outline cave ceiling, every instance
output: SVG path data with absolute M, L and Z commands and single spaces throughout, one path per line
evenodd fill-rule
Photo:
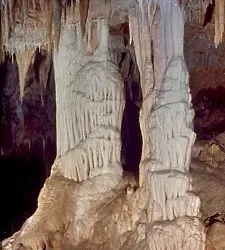
M 86 20 L 95 20 L 102 17 L 107 17 L 110 27 L 112 27 L 128 21 L 128 9 L 132 7 L 135 3 L 135 1 L 126 1 L 110 0 L 112 1 L 98 0 L 93 1 L 87 0 L 81 0 L 79 5 L 73 0 L 52 1 L 50 0 L 46 1 L 42 0 L 37 1 L 33 0 L 24 0 L 20 1 L 16 0 L 11 0 L 9 1 L 1 1 L 1 45 L 2 51 L 6 51 L 12 53 L 23 51 L 23 48 L 30 49 L 44 46 L 49 49 L 54 45 L 57 49 L 60 35 L 60 26 L 66 24 L 64 23 L 71 24 L 80 21 L 83 37 L 87 33 L 88 25 Z M 189 1 L 185 0 L 179 0 L 178 4 L 182 5 L 184 10 L 187 23 L 190 23 L 190 29 L 196 30 L 196 23 L 204 25 L 204 26 L 212 20 L 213 26 L 214 39 L 216 46 L 223 40 L 224 24 L 224 1 L 200 0 L 202 1 L 194 0 Z M 157 4 L 158 0 L 150 2 L 153 4 Z

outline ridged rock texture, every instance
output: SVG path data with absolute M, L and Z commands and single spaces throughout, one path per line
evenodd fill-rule
M 223 191 L 216 199 L 217 191 L 223 189 L 223 174 L 218 182 L 219 171 L 201 162 L 200 156 L 206 158 L 200 148 L 192 148 L 196 137 L 193 128 L 194 113 L 192 109 L 188 70 L 192 73 L 190 81 L 194 82 L 199 73 L 192 66 L 192 55 L 189 49 L 190 44 L 198 36 L 186 37 L 185 34 L 193 23 L 204 23 L 209 6 L 214 5 L 215 9 L 214 17 L 215 29 L 211 35 L 218 49 L 224 34 L 224 1 L 212 1 L 140 0 L 121 3 L 115 0 L 110 3 L 103 0 L 94 1 L 28 1 L 22 0 L 22 15 L 18 11 L 19 1 L 1 2 L 2 48 L 16 57 L 19 75 L 19 90 L 21 102 L 25 101 L 26 91 L 26 83 L 30 66 L 35 62 L 36 48 L 39 47 L 39 51 L 48 50 L 46 62 L 38 73 L 53 70 L 48 67 L 53 62 L 54 67 L 56 112 L 56 159 L 52 166 L 50 175 L 40 193 L 36 212 L 24 223 L 20 231 L 2 243 L 4 249 L 23 250 L 61 249 L 65 250 L 76 249 L 128 250 L 144 249 L 191 250 L 218 249 L 222 243 L 220 237 L 216 238 L 216 233 L 223 230 L 222 221 L 215 224 L 207 231 L 203 221 L 219 212 L 223 212 Z M 127 102 L 125 93 L 129 92 L 129 97 L 140 113 L 140 127 L 142 139 L 139 170 L 134 173 L 126 172 L 123 167 L 128 162 L 121 153 L 122 144 L 121 135 L 125 106 Z M 46 105 L 47 78 L 42 76 L 38 90 L 42 108 Z M 193 160 L 190 174 L 191 152 L 197 159 Z M 207 185 L 211 185 L 211 192 L 207 192 Z M 137 85 L 136 92 L 131 90 Z M 191 89 L 194 94 L 194 88 L 191 84 Z M 200 70 L 202 65 L 197 63 Z

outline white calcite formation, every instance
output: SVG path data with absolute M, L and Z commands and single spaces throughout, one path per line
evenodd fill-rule
M 121 76 L 117 68 L 112 62 L 108 60 L 108 28 L 107 23 L 103 20 L 98 20 L 98 41 L 99 45 L 94 55 L 90 57 L 86 56 L 83 50 L 81 33 L 78 25 L 75 33 L 66 27 L 62 34 L 62 38 L 59 46 L 59 53 L 56 53 L 54 61 L 56 82 L 57 108 L 58 115 L 57 120 L 57 154 L 61 159 L 60 172 L 67 178 L 77 181 L 82 181 L 99 174 L 113 171 L 113 164 L 118 171 L 120 163 L 120 150 L 121 146 L 120 137 L 120 129 L 124 102 L 123 99 L 123 84 Z
M 221 1 L 217 0 L 215 2 L 215 35 L 214 40 L 216 47 L 223 41 L 224 31 L 224 22 L 225 4 L 224 0 Z
M 191 156 L 191 148 L 196 136 L 192 130 L 193 113 L 188 83 L 188 74 L 183 54 L 184 16 L 183 10 L 177 0 L 138 0 L 129 10 L 130 43 L 133 43 L 140 76 L 143 101 L 140 117 L 140 121 L 143 138 L 143 147 L 140 168 L 139 188 L 123 177 L 120 161 L 120 129 L 124 102 L 123 97 L 123 82 L 117 66 L 113 63 L 109 49 L 109 27 L 107 18 L 97 18 L 94 22 L 97 26 L 94 41 L 89 38 L 93 35 L 90 30 L 91 24 L 87 23 L 86 42 L 83 37 L 84 27 L 79 24 L 66 24 L 61 27 L 61 34 L 58 51 L 54 50 L 54 66 L 56 86 L 57 124 L 57 158 L 52 169 L 52 174 L 41 192 L 37 211 L 24 225 L 13 245 L 13 250 L 22 249 L 41 250 L 51 242 L 55 249 L 93 249 L 132 250 L 141 249 L 162 250 L 166 249 L 177 250 L 203 250 L 205 246 L 205 235 L 203 226 L 199 219 L 200 199 L 193 191 L 188 173 Z
M 205 238 L 204 230 L 203 226 L 197 218 L 189 217 L 181 217 L 171 222 L 161 222 L 155 223 L 151 229 L 148 233 L 148 239 L 149 249 L 166 249 L 170 250 L 179 249 L 188 249 L 186 250 L 200 249 L 204 250 L 205 248 L 204 244 Z
M 131 44 L 133 41 L 134 46 L 136 59 L 140 74 L 140 80 L 143 98 L 142 108 L 140 111 L 140 125 L 143 136 L 142 135 L 143 141 L 142 152 L 140 168 L 140 172 L 139 181 L 141 187 L 146 176 L 146 165 L 149 161 L 150 157 L 150 149 L 149 126 L 148 122 L 154 100 L 155 93 L 153 90 L 155 82 L 154 81 L 153 63 L 152 58 L 153 54 L 151 30 L 153 22 L 153 17 L 156 11 L 156 7 L 152 1 L 139 1 L 135 8 L 129 8 L 129 18 L 130 40 Z
M 142 162 L 148 177 L 146 181 L 149 187 L 148 222 L 152 224 L 154 230 L 154 222 L 171 220 L 171 223 L 161 224 L 160 231 L 156 231 L 149 232 L 149 245 L 150 249 L 181 249 L 182 244 L 178 243 L 179 236 L 175 236 L 173 240 L 163 239 L 163 230 L 168 231 L 167 227 L 176 228 L 179 232 L 179 226 L 173 221 L 184 216 L 198 216 L 200 208 L 200 200 L 195 194 L 191 192 L 192 188 L 187 173 L 188 173 L 191 156 L 191 148 L 196 136 L 192 130 L 193 112 L 191 108 L 191 97 L 189 91 L 188 80 L 188 74 L 183 54 L 184 14 L 177 1 L 150 1 L 140 0 L 136 6 L 131 10 L 129 15 L 130 21 L 131 37 L 134 41 L 136 55 L 141 77 L 143 93 L 143 113 L 144 119 L 147 119 L 148 124 L 141 125 L 149 136 L 149 144 L 146 148 L 145 156 L 150 156 Z M 189 241 L 182 249 L 204 249 L 204 232 L 200 225 L 196 231 L 198 235 L 196 239 L 193 237 L 185 240 Z M 188 227 L 187 231 L 192 231 L 192 222 Z M 185 218 L 179 222 L 185 227 Z M 135 34 L 136 30 L 140 31 L 140 36 Z M 154 57 L 154 61 L 151 60 L 153 52 Z M 145 101 L 148 106 L 145 111 Z M 155 20 L 151 15 L 155 13 Z M 147 99 L 151 96 L 151 101 Z M 151 241 L 156 243 L 151 245 Z M 159 5 L 159 9 L 155 6 Z
M 186 88 L 187 75 L 187 71 L 182 59 L 178 57 L 173 60 L 167 70 L 163 82 L 164 91 L 157 97 L 157 104 L 150 120 L 151 142 L 152 145 L 151 150 L 155 157 L 151 164 L 149 175 L 150 191 L 152 193 L 153 211 L 153 221 L 170 219 L 170 220 L 182 215 L 197 216 L 199 212 L 200 204 L 199 198 L 192 193 L 190 193 L 191 189 L 187 175 L 191 154 L 190 149 L 194 139 L 194 135 L 188 126 L 191 126 L 191 117 L 188 118 L 187 113 L 189 112 L 190 98 Z M 159 191 L 155 186 L 160 186 Z M 181 126 L 185 124 L 188 127 Z

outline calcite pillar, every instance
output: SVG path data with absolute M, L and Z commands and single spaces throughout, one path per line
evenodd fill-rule
M 65 26 L 62 30 L 58 53 L 55 51 L 54 61 L 56 88 L 57 120 L 57 154 L 59 161 L 60 171 L 64 177 L 78 181 L 83 181 L 90 177 L 109 172 L 122 173 L 120 165 L 120 150 L 121 146 L 120 133 L 120 129 L 124 102 L 123 99 L 123 85 L 122 78 L 118 71 L 117 66 L 112 63 L 109 59 L 108 50 L 108 23 L 103 19 L 97 20 L 98 30 L 98 48 L 92 53 L 86 53 L 83 44 L 83 39 L 81 33 L 80 25 Z
M 198 216 L 200 207 L 200 198 L 190 191 L 192 189 L 188 175 L 189 167 L 191 156 L 191 148 L 196 136 L 192 130 L 193 111 L 191 108 L 191 97 L 188 84 L 188 73 L 185 62 L 183 52 L 184 14 L 180 6 L 176 0 L 163 0 L 155 1 L 139 0 L 135 8 L 131 9 L 129 14 L 130 22 L 131 37 L 134 43 L 136 55 L 141 77 L 141 81 L 143 92 L 143 105 L 141 121 L 144 140 L 142 160 L 142 172 L 141 179 L 144 184 L 147 184 L 149 201 L 148 204 L 148 223 L 150 223 L 152 229 L 148 233 L 148 242 L 151 249 L 204 249 L 204 234 L 202 225 L 196 216 Z

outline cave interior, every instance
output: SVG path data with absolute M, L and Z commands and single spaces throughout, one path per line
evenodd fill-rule
M 40 191 L 46 179 L 50 176 L 51 168 L 56 156 L 56 108 L 55 77 L 53 63 L 53 50 L 44 48 L 37 48 L 25 74 L 23 90 L 21 90 L 18 61 L 15 54 L 6 53 L 0 67 L 0 104 L 1 112 L 0 135 L 0 189 L 1 205 L 0 222 L 0 240 L 7 238 L 20 229 L 25 220 L 33 214 L 37 207 L 37 199 Z M 193 129 L 196 134 L 196 140 L 195 145 L 200 145 L 201 149 L 194 153 L 202 161 L 222 171 L 225 169 L 225 49 L 225 43 L 215 44 L 214 37 L 215 1 L 210 1 L 201 22 L 187 21 L 184 28 L 184 55 L 189 74 L 189 84 L 192 97 L 192 107 L 195 113 L 193 121 Z M 122 143 L 120 157 L 124 171 L 131 172 L 139 177 L 139 167 L 142 151 L 142 135 L 140 127 L 139 118 L 143 100 L 139 71 L 134 50 L 134 44 L 130 42 L 129 22 L 122 22 L 108 28 L 111 39 L 115 44 L 113 53 L 118 59 L 118 66 L 123 78 L 124 89 L 123 94 L 125 102 L 122 118 L 121 129 L 121 139 Z M 209 227 L 218 221 L 219 214 L 215 213 L 204 219 L 205 226 Z M 154 61 L 154 54 L 152 60 Z

